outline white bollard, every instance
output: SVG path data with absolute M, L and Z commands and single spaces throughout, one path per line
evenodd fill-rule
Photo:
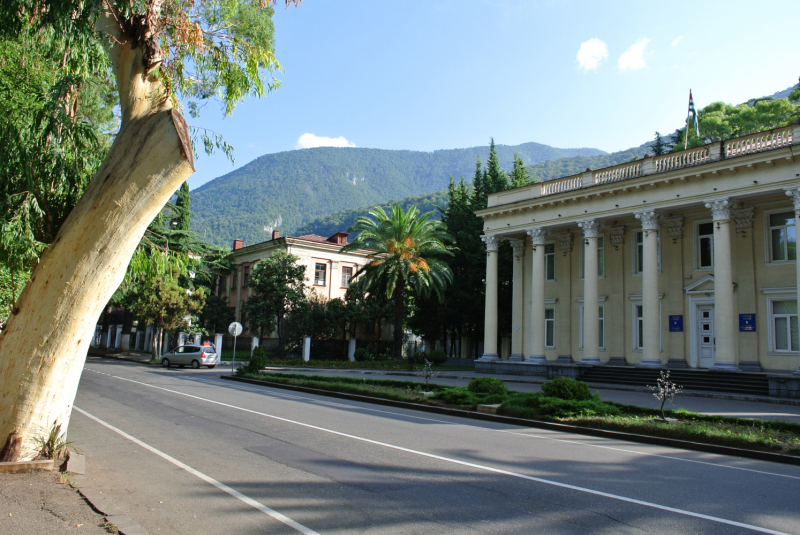
M 252 357 L 254 349 L 259 346 L 259 338 L 254 336 L 252 339 L 250 356 Z
M 115 348 L 115 349 L 119 349 L 121 345 L 121 336 L 123 328 L 123 325 L 119 325 L 116 327 Z
M 180 346 L 185 345 L 186 341 L 186 333 L 182 332 L 178 332 L 178 344 L 176 345 Z
M 196 333 L 194 336 L 194 344 L 196 345 L 200 345 L 201 343 L 201 335 L 200 333 Z
M 356 339 L 351 337 L 349 340 L 348 351 L 348 358 L 351 362 L 355 361 L 354 352 L 355 354 L 356 346 Z
M 311 338 L 307 336 L 308 337 L 304 337 L 303 350 L 303 360 L 307 363 L 310 359 L 310 354 Z

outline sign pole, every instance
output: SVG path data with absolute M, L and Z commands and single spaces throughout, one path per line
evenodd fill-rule
M 229 333 L 234 336 L 233 355 L 231 363 L 231 370 L 232 374 L 234 373 L 235 357 L 235 353 L 237 337 L 242 333 L 243 329 L 242 325 L 238 322 L 234 322 L 229 325 L 228 330 Z

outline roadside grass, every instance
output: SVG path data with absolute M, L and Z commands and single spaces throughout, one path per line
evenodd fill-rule
M 596 392 L 588 399 L 579 400 L 550 397 L 541 393 L 510 391 L 506 394 L 484 394 L 471 391 L 467 388 L 430 384 L 428 389 L 433 394 L 422 394 L 423 385 L 417 382 L 361 378 L 315 376 L 269 372 L 247 373 L 240 371 L 237 376 L 270 382 L 387 399 L 467 410 L 476 410 L 478 404 L 500 404 L 496 414 L 534 420 L 562 423 L 579 426 L 618 431 L 792 455 L 800 455 L 800 424 L 774 420 L 761 420 L 700 414 L 681 409 L 664 411 L 667 417 L 677 419 L 671 424 L 660 422 L 659 409 L 602 401 Z

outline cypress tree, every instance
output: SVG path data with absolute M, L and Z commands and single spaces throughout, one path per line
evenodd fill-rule
M 517 153 L 514 154 L 513 169 L 510 177 L 511 181 L 511 186 L 515 188 L 524 186 L 530 184 L 530 173 L 525 166 L 524 162 Z
M 494 139 L 491 137 L 490 146 L 490 153 L 486 169 L 486 180 L 488 187 L 487 193 L 494 193 L 506 190 L 509 185 L 507 176 L 505 172 L 500 166 L 499 160 L 496 153 Z
M 192 213 L 190 207 L 191 198 L 190 198 L 188 182 L 186 180 L 181 186 L 177 193 L 177 198 L 174 207 L 174 213 L 173 222 L 174 230 L 185 231 L 190 231 L 190 221 Z

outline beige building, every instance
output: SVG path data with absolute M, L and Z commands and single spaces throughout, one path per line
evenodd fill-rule
M 800 366 L 800 329 L 798 325 L 797 292 L 800 265 L 797 261 L 796 232 L 800 204 L 800 124 L 681 151 L 492 194 L 487 209 L 476 212 L 483 218 L 487 256 L 485 336 L 483 361 L 507 360 L 540 363 L 556 361 L 591 364 L 620 364 L 760 371 L 792 371 Z M 512 329 L 510 347 L 500 355 L 497 325 L 497 250 L 500 240 L 510 240 L 514 252 Z
M 341 249 L 347 244 L 348 233 L 338 232 L 330 237 L 312 235 L 280 237 L 278 231 L 273 231 L 271 240 L 244 247 L 241 240 L 234 240 L 233 270 L 231 274 L 221 279 L 217 291 L 221 297 L 227 297 L 230 307 L 235 308 L 235 320 L 247 325 L 242 312 L 242 304 L 253 292 L 249 284 L 249 278 L 256 263 L 278 251 L 285 251 L 298 257 L 298 264 L 305 266 L 306 282 L 311 289 L 326 300 L 344 298 L 352 277 L 367 261 L 368 251 L 362 250 L 341 253 Z M 365 335 L 380 334 L 371 330 L 372 326 L 366 326 Z M 363 325 L 358 331 L 364 331 Z

